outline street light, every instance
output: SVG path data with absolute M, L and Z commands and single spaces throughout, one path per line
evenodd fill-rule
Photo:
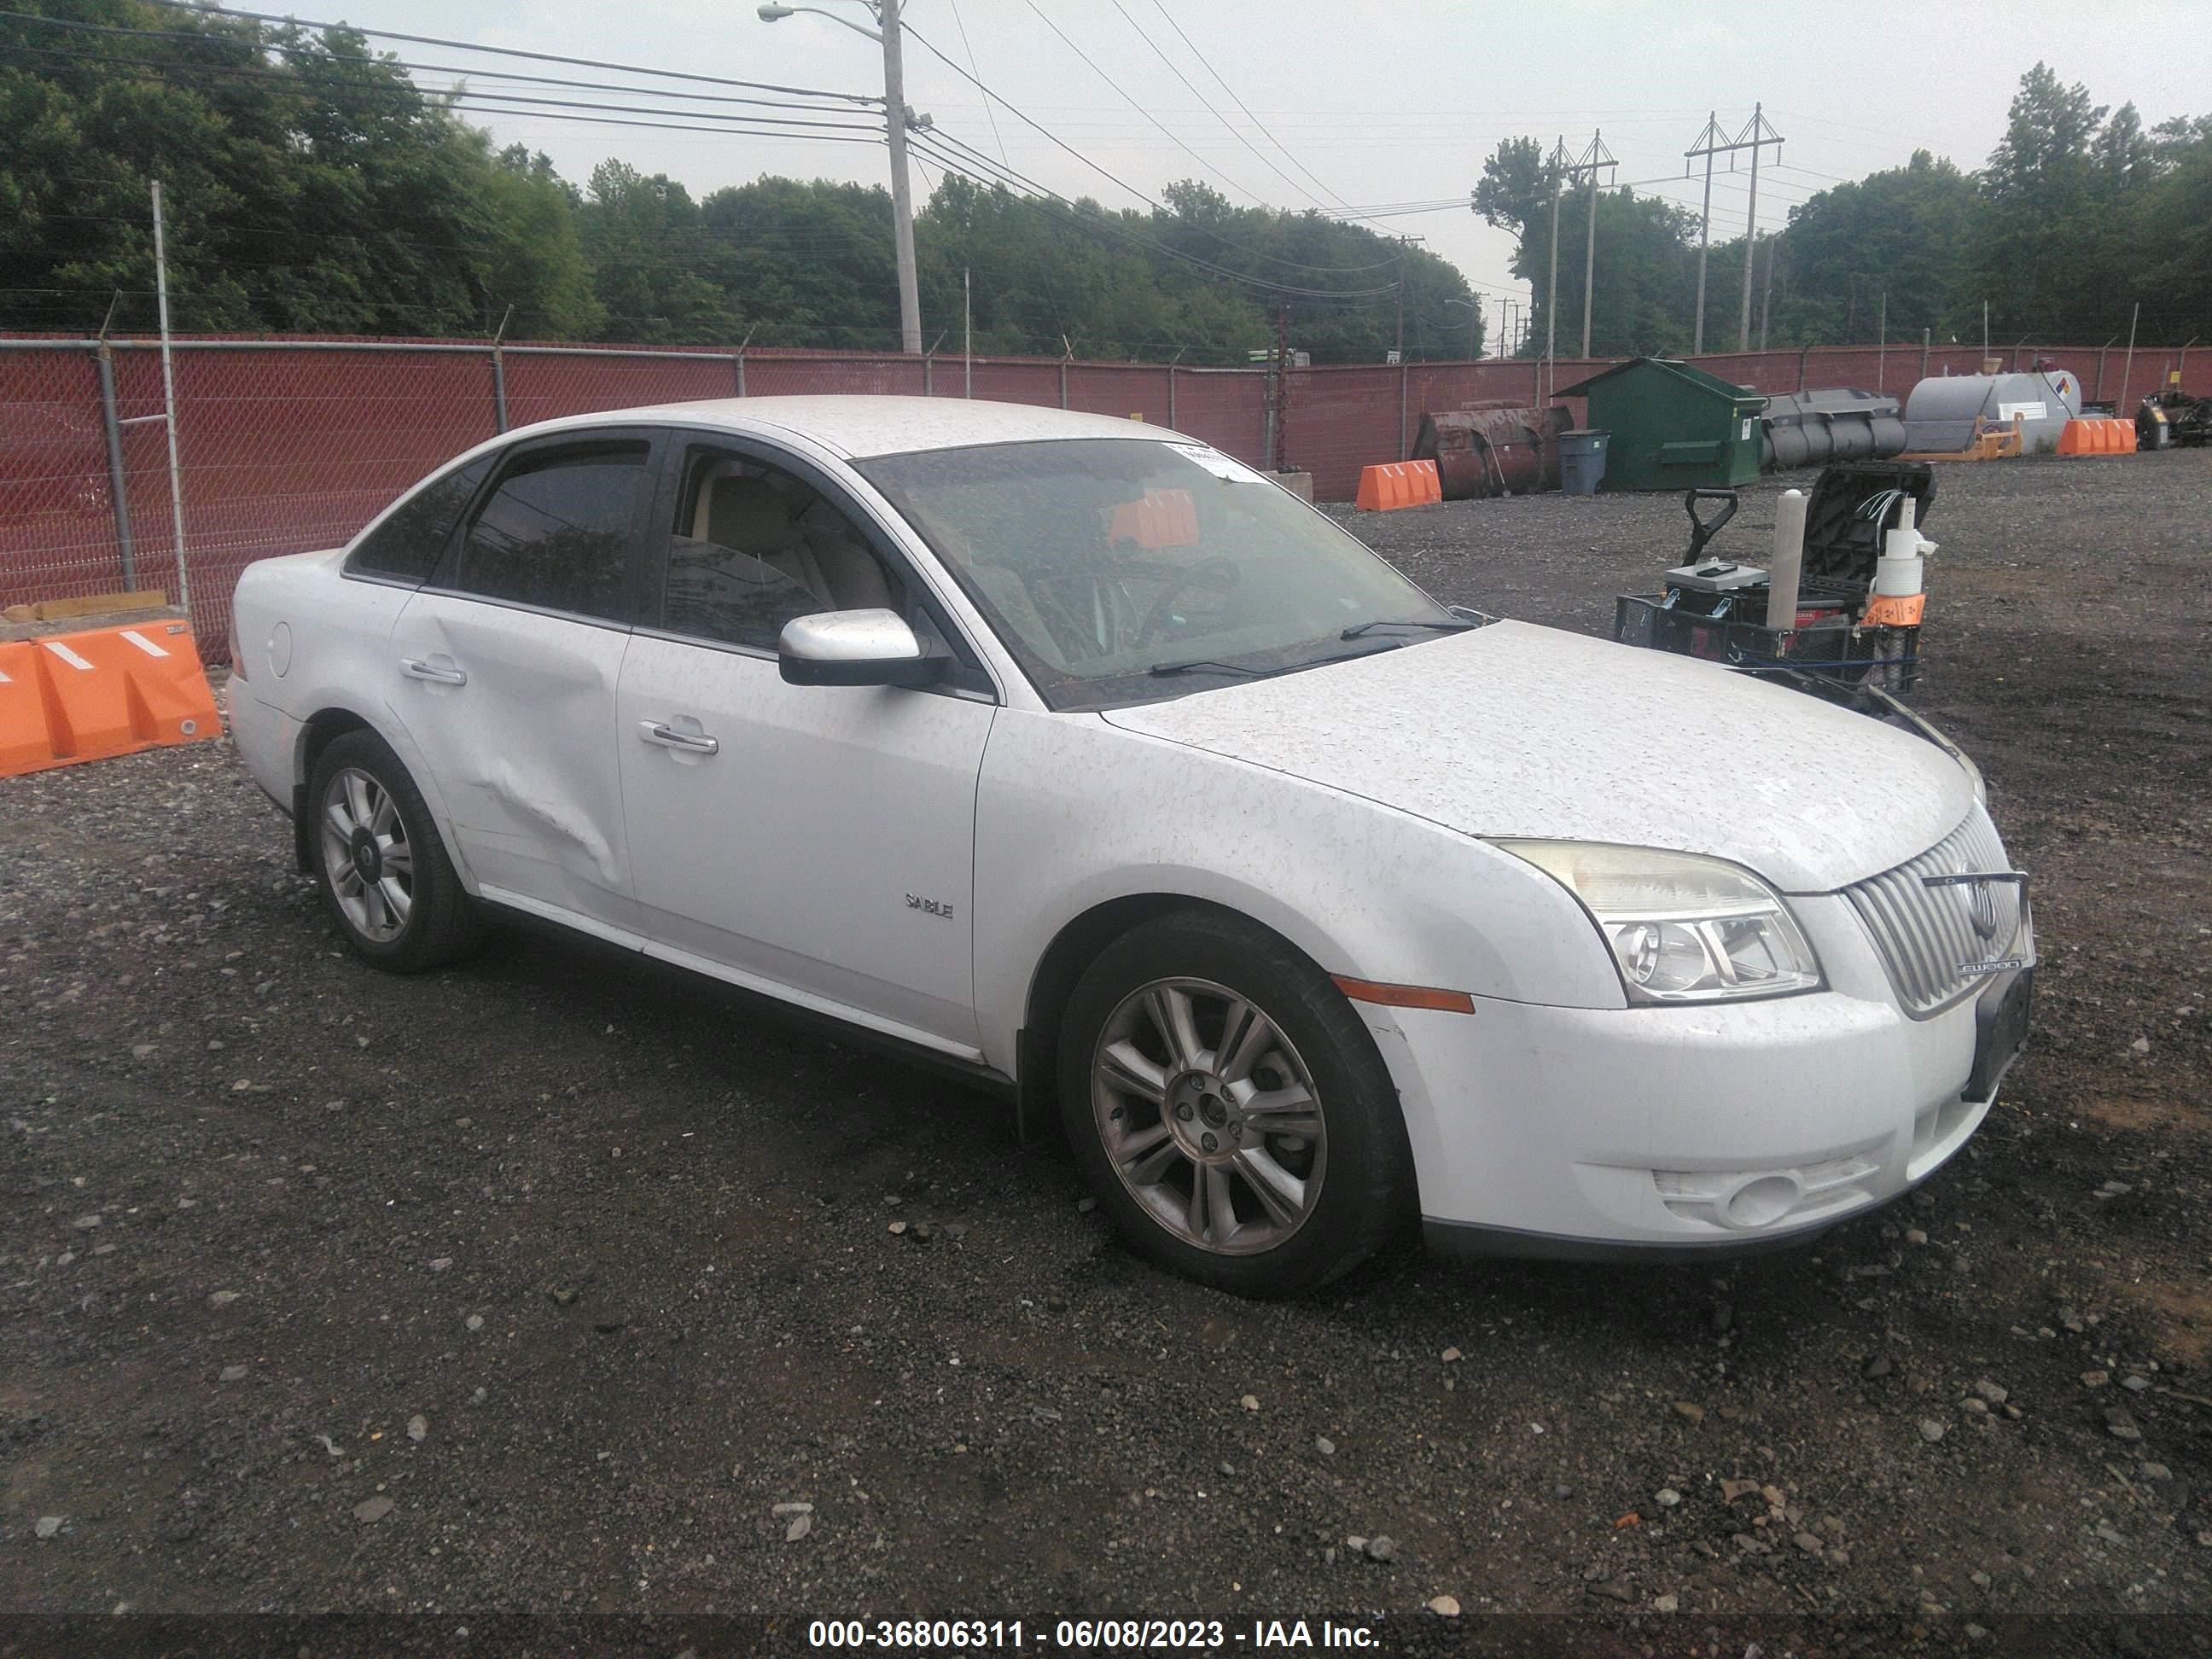
M 890 149 L 895 246 L 898 279 L 902 351 L 909 355 L 922 355 L 916 266 L 906 144 L 907 108 L 904 99 L 898 0 L 858 0 L 878 20 L 881 30 L 871 30 L 817 6 L 759 5 L 757 15 L 764 22 L 775 22 L 802 12 L 819 15 L 881 45 L 883 50 L 887 137 Z M 926 117 L 916 125 L 928 125 Z

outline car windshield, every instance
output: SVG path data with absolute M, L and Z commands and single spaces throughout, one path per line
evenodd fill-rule
M 856 463 L 953 572 L 1053 708 L 1097 708 L 1147 701 L 1390 648 L 1463 624 L 1350 535 L 1259 473 L 1201 443 L 1089 438 L 892 454 Z

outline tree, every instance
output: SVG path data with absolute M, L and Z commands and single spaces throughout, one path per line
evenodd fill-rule
M 1689 349 L 1695 283 L 1694 216 L 1655 197 L 1641 197 L 1624 188 L 1599 191 L 1591 348 L 1595 355 L 1674 355 Z M 1553 203 L 1560 171 L 1534 137 L 1505 139 L 1488 158 L 1472 198 L 1472 210 L 1517 238 L 1512 272 L 1534 289 L 1532 324 L 1522 354 L 1541 355 L 1547 332 L 1553 214 L 1558 213 L 1558 351 L 1571 356 L 1579 352 L 1591 184 L 1566 185 Z
M 545 316 L 556 331 L 588 324 L 592 314 L 563 220 L 567 209 L 549 169 L 506 177 L 483 140 L 351 31 L 273 27 L 222 13 L 160 9 L 135 0 L 78 0 L 52 9 L 75 21 L 152 32 L 140 35 L 70 34 L 69 57 L 52 54 L 55 33 L 26 19 L 0 21 L 0 130 L 14 136 L 0 162 L 0 321 L 93 327 L 119 291 L 117 321 L 126 328 L 151 323 L 152 265 L 148 180 L 164 181 L 173 319 L 179 328 L 416 334 L 489 330 L 508 301 Z
M 647 178 L 628 162 L 609 159 L 594 167 L 580 214 L 580 239 L 596 295 L 622 337 L 648 343 L 736 343 L 742 333 L 725 290 L 708 276 L 709 247 L 699 209 L 683 185 L 659 173 Z
M 1826 189 L 1790 210 L 1779 247 L 1774 314 L 1767 331 L 1771 344 L 1853 343 L 1873 338 L 1883 295 L 1892 337 L 1915 337 L 1923 329 L 1948 329 L 1960 297 L 1954 293 L 1978 202 L 1975 181 L 1955 167 L 1922 149 L 1906 165 Z M 1720 262 L 1725 307 L 1737 303 L 1741 241 Z

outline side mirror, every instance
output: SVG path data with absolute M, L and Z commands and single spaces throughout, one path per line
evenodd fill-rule
M 794 618 L 785 625 L 779 640 L 779 669 L 785 682 L 803 685 L 884 686 L 919 687 L 939 682 L 949 673 L 950 658 L 926 654 L 921 641 L 901 616 L 890 609 L 874 608 L 823 612 Z

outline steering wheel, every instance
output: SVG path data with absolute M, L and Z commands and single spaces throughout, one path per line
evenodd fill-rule
M 1136 647 L 1150 643 L 1169 619 L 1173 604 L 1192 587 L 1202 585 L 1218 586 L 1224 590 L 1235 585 L 1241 578 L 1240 566 L 1227 557 L 1216 556 L 1203 559 L 1170 580 L 1168 586 L 1150 607 L 1130 642 Z

